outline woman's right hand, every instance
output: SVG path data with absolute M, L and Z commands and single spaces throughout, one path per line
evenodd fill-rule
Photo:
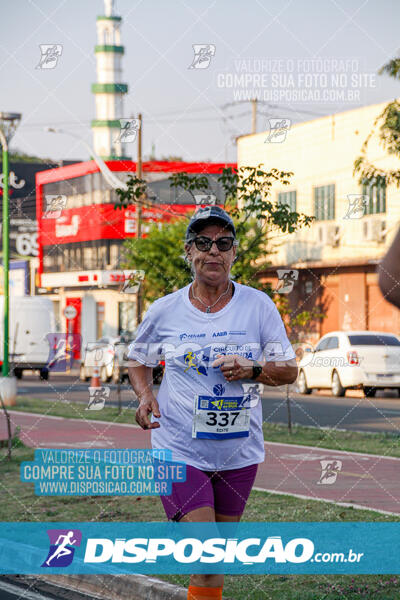
M 151 423 L 149 416 L 152 413 L 155 418 L 161 418 L 158 402 L 154 396 L 150 399 L 142 400 L 139 405 L 136 411 L 136 421 L 144 430 L 159 428 L 161 423 L 155 422 Z

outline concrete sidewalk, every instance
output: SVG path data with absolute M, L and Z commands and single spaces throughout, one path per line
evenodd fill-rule
M 287 494 L 304 498 L 336 503 L 396 515 L 400 515 L 400 459 L 375 455 L 338 451 L 315 447 L 265 442 L 266 460 L 259 467 L 255 485 L 256 489 L 278 494 Z M 18 425 L 21 427 L 21 439 L 27 445 L 34 448 L 150 448 L 150 433 L 132 424 L 117 424 L 101 421 L 88 421 L 10 411 L 13 428 Z M 339 468 L 335 482 L 330 485 L 319 483 L 322 471 L 320 461 L 327 461 Z M 5 416 L 0 412 L 0 437 L 5 431 Z
M 16 576 L 8 575 L 0 577 L 0 597 L 2 597 L 2 590 L 9 584 L 16 586 L 14 593 L 20 591 L 19 598 L 23 598 L 39 600 L 50 600 L 50 598 L 58 598 L 58 600 L 179 600 L 187 600 L 187 590 L 181 587 L 155 578 L 142 575 L 48 575 L 43 574 L 39 575 L 20 575 Z
M 181 587 L 150 577 L 142 575 L 120 575 L 116 576 L 104 575 L 48 575 L 39 577 L 55 585 L 87 594 L 92 598 L 110 600 L 187 600 L 187 590 Z

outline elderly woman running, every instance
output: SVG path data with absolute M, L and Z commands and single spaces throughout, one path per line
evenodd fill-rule
M 173 483 L 171 495 L 160 497 L 169 520 L 197 522 L 236 522 L 240 520 L 256 476 L 258 464 L 264 461 L 264 444 L 260 395 L 261 384 L 276 386 L 294 382 L 297 376 L 295 354 L 288 340 L 282 320 L 272 300 L 265 292 L 231 281 L 230 271 L 236 255 L 237 242 L 234 223 L 228 214 L 219 206 L 208 206 L 197 211 L 188 224 L 184 249 L 195 276 L 192 283 L 155 301 L 147 311 L 128 353 L 129 358 L 136 362 L 129 369 L 130 380 L 139 400 L 136 419 L 142 429 L 151 429 L 152 448 L 172 450 L 173 459 L 186 463 L 186 481 Z M 191 575 L 188 596 L 189 600 L 222 599 L 223 574 L 203 575 Z M 156 398 L 152 388 L 152 368 L 157 365 L 163 354 L 165 358 L 165 373 Z

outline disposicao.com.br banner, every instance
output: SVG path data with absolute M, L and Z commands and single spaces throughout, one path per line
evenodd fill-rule
M 161 523 L 157 522 L 139 523 L 26 523 L 2 522 L 0 526 L 0 574 L 38 574 L 49 573 L 80 574 L 179 573 L 272 574 L 371 574 L 400 573 L 400 523 L 369 523 L 363 522 L 341 523 L 284 523 L 276 522 L 238 523 Z

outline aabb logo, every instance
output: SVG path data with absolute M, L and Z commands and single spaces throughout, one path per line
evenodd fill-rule
M 50 542 L 50 546 L 48 554 L 44 562 L 41 566 L 44 567 L 66 567 L 71 564 L 74 556 L 75 548 L 81 545 L 82 535 L 81 530 L 73 530 L 53 529 L 51 530 L 47 530 Z

